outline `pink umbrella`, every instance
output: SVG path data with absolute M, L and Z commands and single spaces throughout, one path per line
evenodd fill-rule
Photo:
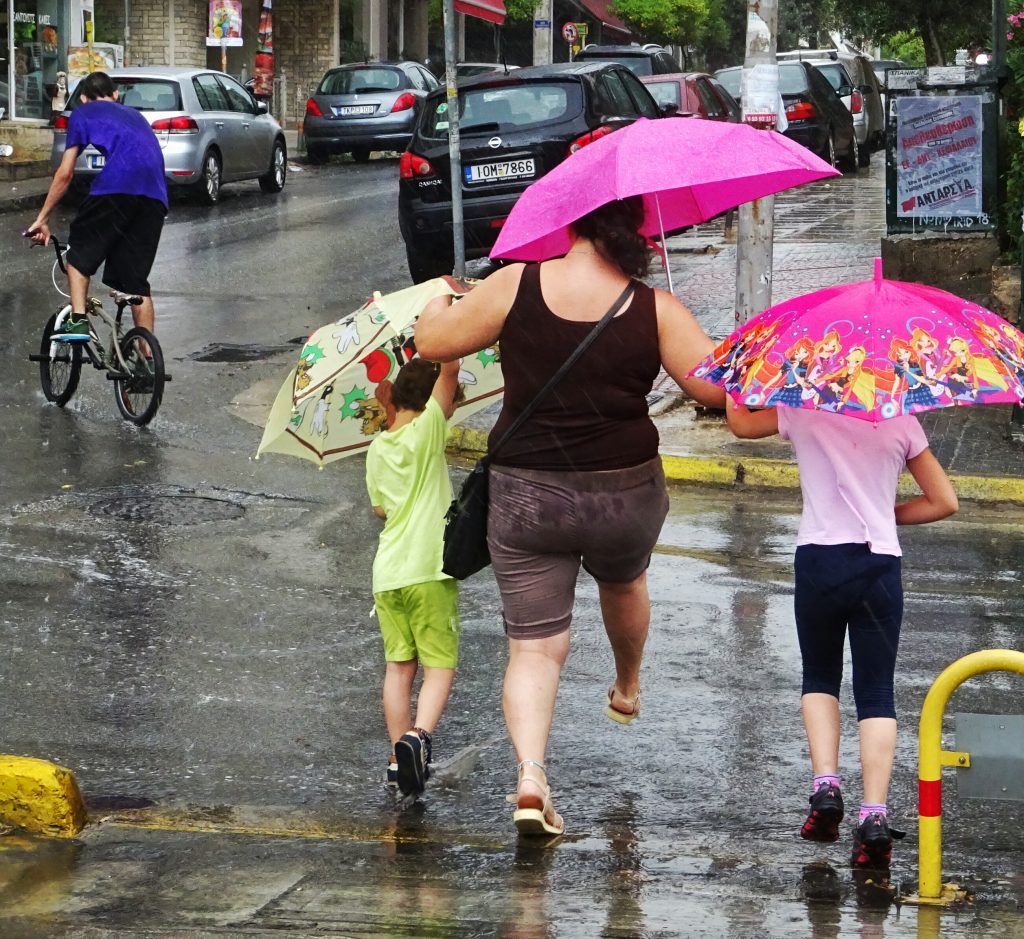
M 1024 334 L 991 311 L 941 290 L 917 284 L 882 279 L 881 258 L 875 260 L 875 279 L 820 290 L 771 307 L 733 333 L 690 373 L 725 388 L 734 399 L 750 407 L 789 407 L 830 411 L 874 422 L 947 406 L 1016 402 L 1024 398 Z
M 777 133 L 757 130 L 748 125 L 695 119 L 669 118 L 657 120 L 641 119 L 580 149 L 528 188 L 518 200 L 500 233 L 490 256 L 519 260 L 541 260 L 566 254 L 570 246 L 569 224 L 609 201 L 643 194 L 646 214 L 642 233 L 649 236 L 703 222 L 735 206 L 825 177 L 840 175 L 834 168 L 798 144 Z

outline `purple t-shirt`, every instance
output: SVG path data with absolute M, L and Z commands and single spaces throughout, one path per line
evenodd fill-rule
M 157 137 L 146 118 L 136 110 L 112 101 L 90 101 L 75 108 L 69 118 L 66 146 L 84 148 L 90 144 L 106 157 L 105 165 L 91 187 L 91 195 L 119 194 L 145 196 L 168 205 L 164 159 Z
M 901 416 L 875 424 L 841 415 L 807 409 L 778 407 L 779 435 L 793 444 L 799 469 L 804 506 L 796 543 L 826 545 L 852 543 L 867 544 L 872 553 L 901 556 L 894 510 L 898 479 L 907 462 L 927 449 L 928 441 L 915 415 Z

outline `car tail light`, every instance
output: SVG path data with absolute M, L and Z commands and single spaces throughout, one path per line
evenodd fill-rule
M 323 117 L 322 112 L 315 99 L 309 98 L 306 103 L 305 115 L 308 117 Z
M 434 175 L 434 169 L 430 163 L 425 159 L 408 151 L 402 153 L 400 161 L 400 179 L 412 179 L 418 177 L 425 177 Z
M 161 119 L 153 122 L 152 127 L 155 132 L 175 134 L 190 134 L 199 133 L 199 127 L 197 123 L 193 118 L 185 116 L 179 116 L 177 117 Z
M 787 118 L 790 120 L 808 120 L 816 118 L 818 113 L 816 108 L 811 102 L 805 101 L 798 101 L 787 106 L 786 111 Z
M 592 131 L 581 136 L 574 141 L 569 146 L 568 151 L 570 155 L 587 145 L 607 135 L 612 132 L 613 128 L 606 126 L 601 126 Z
M 54 124 L 54 131 L 67 131 L 69 120 L 65 115 L 61 114 L 56 117 Z
M 391 108 L 391 113 L 400 112 L 413 108 L 416 103 L 416 96 L 409 92 L 406 92 L 399 96 Z
M 863 94 L 858 90 L 853 90 L 851 98 L 851 113 L 856 114 L 861 113 L 863 106 Z

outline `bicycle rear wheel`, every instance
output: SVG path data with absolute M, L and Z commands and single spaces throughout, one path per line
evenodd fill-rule
M 161 348 L 155 336 L 146 328 L 136 327 L 127 332 L 122 338 L 120 344 L 121 353 L 130 370 L 128 378 L 117 378 L 113 381 L 115 398 L 119 411 L 125 419 L 140 426 L 147 424 L 152 420 L 161 404 L 165 381 L 164 361 Z M 144 350 L 148 345 L 149 355 Z
M 47 322 L 43 331 L 40 347 L 40 355 L 46 357 L 39 361 L 41 388 L 46 399 L 62 407 L 71 399 L 77 388 L 80 378 L 82 353 L 79 342 L 57 341 L 52 340 L 55 324 L 58 314 L 54 314 Z

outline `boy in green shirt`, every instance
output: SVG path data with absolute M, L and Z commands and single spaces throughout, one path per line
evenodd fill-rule
M 375 515 L 385 520 L 373 566 L 373 593 L 384 644 L 386 664 L 383 692 L 384 713 L 393 752 L 388 769 L 388 783 L 395 783 L 405 795 L 423 792 L 431 759 L 431 736 L 447 704 L 457 663 L 459 630 L 457 582 L 442 573 L 444 519 L 453 497 L 445 456 L 448 418 L 454 413 L 458 381 L 458 361 L 439 365 L 416 358 L 401 367 L 390 397 L 397 413 L 389 429 L 376 437 L 367 452 L 366 472 L 367 488 Z M 420 663 L 424 672 L 414 719 L 410 716 L 413 684 Z

